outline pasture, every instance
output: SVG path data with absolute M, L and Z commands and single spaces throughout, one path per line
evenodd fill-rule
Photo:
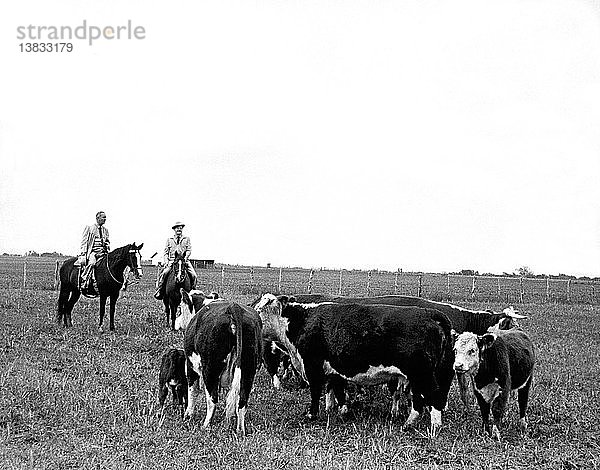
M 115 333 L 97 333 L 98 301 L 82 298 L 73 310 L 73 329 L 65 330 L 54 322 L 57 292 L 47 287 L 47 273 L 30 271 L 31 288 L 0 286 L 0 461 L 2 468 L 167 469 L 198 468 L 294 469 L 307 468 L 335 469 L 358 468 L 600 468 L 600 391 L 597 384 L 600 376 L 600 305 L 545 303 L 514 305 L 531 318 L 522 322 L 537 348 L 538 364 L 528 411 L 529 434 L 522 438 L 517 429 L 517 400 L 511 400 L 503 430 L 504 441 L 500 444 L 482 434 L 478 408 L 464 411 L 454 383 L 439 437 L 433 441 L 425 435 L 430 420 L 426 413 L 414 432 L 401 432 L 401 424 L 406 415 L 392 421 L 389 411 L 391 400 L 379 387 L 366 390 L 354 398 L 351 416 L 343 421 L 335 414 L 310 423 L 301 416 L 311 402 L 307 389 L 299 389 L 296 380 L 284 382 L 282 391 L 273 391 L 264 368 L 260 370 L 250 401 L 247 416 L 248 437 L 240 438 L 224 425 L 223 403 L 219 402 L 212 429 L 201 430 L 204 408 L 203 400 L 196 420 L 183 422 L 179 411 L 169 406 L 162 412 L 157 406 L 158 369 L 164 348 L 182 345 L 182 334 L 167 331 L 161 302 L 152 299 L 154 272 L 146 271 L 144 280 L 123 292 L 117 307 Z M 502 309 L 507 304 L 457 302 L 464 306 Z M 255 292 L 227 296 L 244 304 L 255 298 Z M 203 271 L 199 271 L 199 287 L 203 286 Z

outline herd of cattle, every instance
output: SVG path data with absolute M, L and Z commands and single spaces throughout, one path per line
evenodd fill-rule
M 525 417 L 535 361 L 532 340 L 517 326 L 517 319 L 525 318 L 510 307 L 500 313 L 470 310 L 456 306 L 415 297 L 397 295 L 355 298 L 318 294 L 302 294 L 293 296 L 265 294 L 247 306 L 195 291 L 182 292 L 182 313 L 177 317 L 176 328 L 184 331 L 184 349 L 171 349 L 163 356 L 159 380 L 159 400 L 162 406 L 171 388 L 174 401 L 185 405 L 184 417 L 193 416 L 201 382 L 205 389 L 207 409 L 203 427 L 209 427 L 222 388 L 229 389 L 226 398 L 226 415 L 228 420 L 237 415 L 237 432 L 245 435 L 245 414 L 254 379 L 263 362 L 276 388 L 280 386 L 279 369 L 286 362 L 309 387 L 311 399 L 308 418 L 318 418 L 320 400 L 324 390 L 327 412 L 337 405 L 341 414 L 348 412 L 347 391 L 349 383 L 364 386 L 386 384 L 392 396 L 392 416 L 398 416 L 403 393 L 411 407 L 403 429 L 412 427 L 427 406 L 430 411 L 430 436 L 436 436 L 442 424 L 442 410 L 446 407 L 451 383 L 456 373 L 463 401 L 467 404 L 471 386 L 479 405 L 485 430 L 499 441 L 499 430 L 511 390 L 518 390 L 520 425 L 524 431 L 527 425 Z

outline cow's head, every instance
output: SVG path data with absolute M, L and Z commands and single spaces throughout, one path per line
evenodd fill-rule
M 454 349 L 455 355 L 454 368 L 457 373 L 467 373 L 476 374 L 479 367 L 481 353 L 491 346 L 496 339 L 497 335 L 493 333 L 487 333 L 481 336 L 475 334 L 470 332 L 465 332 L 455 336 Z
M 255 304 L 254 308 L 259 315 L 263 323 L 263 337 L 278 340 L 283 344 L 289 353 L 292 364 L 301 377 L 306 381 L 306 376 L 302 359 L 299 354 L 295 345 L 293 344 L 288 335 L 289 329 L 289 319 L 284 316 L 283 311 L 290 302 L 295 300 L 294 298 L 282 295 L 277 297 L 272 294 L 268 293 L 263 295 L 259 301 Z
M 205 305 L 219 299 L 218 294 L 214 292 L 208 295 L 205 294 L 201 291 L 197 290 L 193 290 L 188 293 L 182 287 L 181 291 L 182 301 L 182 306 L 180 315 L 175 319 L 175 330 L 184 330 L 190 322 L 194 315 Z

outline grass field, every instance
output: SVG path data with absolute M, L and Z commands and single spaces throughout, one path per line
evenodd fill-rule
M 259 373 L 246 418 L 250 435 L 241 439 L 224 426 L 223 406 L 220 402 L 213 427 L 207 431 L 200 429 L 204 410 L 203 399 L 198 420 L 183 422 L 178 410 L 168 407 L 162 414 L 156 405 L 158 365 L 164 348 L 181 345 L 182 335 L 166 330 L 160 303 L 151 297 L 152 284 L 148 279 L 124 292 L 117 306 L 115 333 L 98 334 L 98 301 L 81 299 L 73 313 L 74 328 L 66 330 L 53 323 L 57 293 L 44 287 L 32 289 L 0 288 L 0 468 L 172 469 L 195 468 L 246 468 L 250 469 L 291 468 L 566 468 L 600 468 L 600 390 L 597 383 L 600 376 L 600 306 L 527 303 L 520 308 L 532 316 L 523 324 L 537 346 L 538 364 L 528 412 L 530 435 L 522 437 L 517 430 L 517 401 L 510 402 L 501 444 L 482 435 L 479 411 L 464 411 L 454 384 L 440 435 L 434 442 L 425 436 L 429 420 L 427 414 L 414 432 L 401 432 L 401 420 L 390 419 L 390 398 L 379 388 L 373 388 L 354 400 L 351 419 L 342 420 L 334 414 L 311 424 L 301 416 L 310 402 L 308 390 L 299 390 L 296 382 L 286 382 L 282 391 L 274 391 L 263 368 Z M 251 292 L 232 299 L 246 303 L 256 296 Z M 32 278 L 35 286 L 45 285 Z M 485 304 L 499 309 L 504 305 Z M 466 306 L 480 306 L 462 302 Z

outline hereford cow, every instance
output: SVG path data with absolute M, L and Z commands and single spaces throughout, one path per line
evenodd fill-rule
M 196 312 L 195 305 L 201 305 L 202 300 L 199 296 L 182 292 L 184 307 L 188 309 L 192 317 L 184 332 L 184 349 L 187 360 L 186 369 L 188 384 L 188 404 L 184 417 L 191 417 L 194 413 L 195 402 L 199 389 L 199 380 L 202 375 L 206 395 L 207 409 L 203 427 L 208 427 L 213 416 L 221 387 L 228 387 L 229 391 L 226 398 L 226 415 L 228 421 L 237 413 L 237 432 L 245 436 L 245 412 L 255 375 L 259 367 L 262 356 L 262 325 L 259 315 L 252 309 L 226 300 L 216 300 L 202 307 Z
M 158 398 L 160 406 L 163 406 L 170 388 L 172 395 L 172 401 L 173 405 L 187 405 L 187 381 L 185 371 L 185 354 L 183 350 L 171 348 L 167 350 L 162 357 L 159 375 L 159 384 L 158 382 L 159 396 Z
M 294 296 L 297 302 L 304 303 L 332 302 L 341 303 L 348 303 L 368 305 L 378 305 L 411 306 L 423 308 L 435 309 L 446 314 L 450 321 L 454 330 L 459 333 L 467 331 L 481 335 L 487 332 L 489 328 L 507 330 L 518 326 L 517 319 L 527 318 L 519 314 L 512 306 L 504 309 L 501 313 L 485 310 L 473 310 L 446 303 L 433 301 L 417 297 L 401 295 L 389 295 L 370 297 L 349 297 L 326 294 L 299 294 Z M 472 378 L 468 373 L 457 376 L 461 398 L 464 404 L 468 407 Z
M 266 293 L 256 307 L 260 315 L 271 323 L 280 340 L 287 348 L 295 368 L 310 385 L 311 403 L 308 415 L 309 419 L 316 419 L 319 412 L 319 403 L 323 385 L 333 388 L 337 401 L 345 408 L 345 396 L 343 390 L 346 381 L 364 385 L 387 384 L 391 381 L 409 381 L 413 396 L 411 412 L 403 427 L 413 426 L 426 405 L 431 407 L 431 434 L 435 436 L 441 425 L 441 410 L 445 407 L 448 393 L 453 376 L 453 357 L 450 330 L 450 323 L 444 314 L 435 310 L 410 307 L 398 307 L 383 305 L 338 304 L 330 302 L 315 304 L 302 304 L 292 301 L 286 296 L 277 297 Z
M 179 315 L 175 318 L 175 330 L 185 330 L 185 329 L 191 320 L 195 312 L 199 311 L 204 306 L 216 300 L 220 299 L 218 294 L 215 291 L 208 295 L 199 290 L 192 290 L 188 293 L 188 297 L 192 299 L 194 308 L 191 310 L 188 308 L 182 308 Z M 186 290 L 181 289 L 182 292 Z
M 535 359 L 533 344 L 529 338 L 523 331 L 516 329 L 506 331 L 499 331 L 495 333 L 487 333 L 481 336 L 466 331 L 456 337 L 454 348 L 455 356 L 454 369 L 458 374 L 471 373 L 474 377 L 475 394 L 481 411 L 484 429 L 491 435 L 500 440 L 500 434 L 499 430 L 509 396 L 511 390 L 518 390 L 518 398 L 521 429 L 526 430 L 527 424 L 525 416 L 527 407 L 529 391 L 532 381 Z M 488 419 L 491 407 L 493 418 L 492 424 Z

